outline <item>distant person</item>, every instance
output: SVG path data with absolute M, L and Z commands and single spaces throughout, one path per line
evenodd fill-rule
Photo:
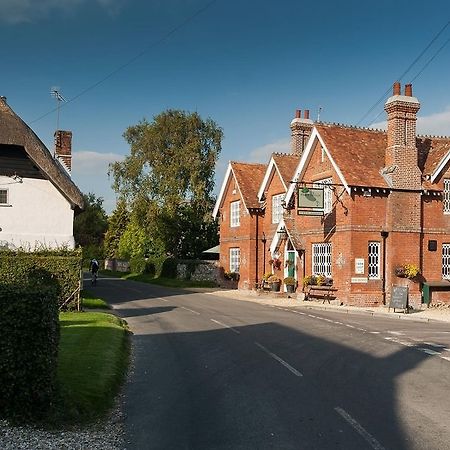
M 91 260 L 90 265 L 90 269 L 92 276 L 92 284 L 96 284 L 97 276 L 98 276 L 99 264 L 98 262 L 95 258 Z

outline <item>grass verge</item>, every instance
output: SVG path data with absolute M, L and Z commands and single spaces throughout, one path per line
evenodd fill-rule
M 110 309 L 110 307 L 106 302 L 106 301 L 101 298 L 98 297 L 90 291 L 83 289 L 81 292 L 81 304 L 83 308 L 92 309 Z
M 53 421 L 59 423 L 83 423 L 95 420 L 104 415 L 112 406 L 126 373 L 129 358 L 128 333 L 125 321 L 113 315 L 99 312 L 65 312 L 60 314 L 61 335 L 58 364 L 58 383 L 60 390 L 59 404 L 54 414 Z
M 194 287 L 207 287 L 209 288 L 216 287 L 216 283 L 212 281 L 199 281 L 185 280 L 170 278 L 158 277 L 154 277 L 148 274 L 144 274 L 126 273 L 113 271 L 103 270 L 101 272 L 103 275 L 112 276 L 129 280 L 138 281 L 162 286 L 171 287 L 181 288 Z

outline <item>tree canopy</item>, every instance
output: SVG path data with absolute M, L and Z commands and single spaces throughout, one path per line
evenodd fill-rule
M 204 248 L 217 244 L 217 228 L 211 217 L 211 212 L 214 202 L 213 194 L 215 165 L 221 150 L 222 131 L 212 119 L 203 120 L 197 113 L 189 113 L 177 110 L 168 110 L 154 117 L 151 123 L 145 120 L 127 129 L 124 135 L 131 148 L 130 154 L 124 161 L 113 163 L 110 168 L 114 181 L 113 187 L 122 199 L 126 199 L 133 217 L 132 225 L 127 236 L 136 236 L 136 225 L 144 230 L 148 237 L 143 246 L 147 246 L 146 252 L 171 254 L 180 257 L 197 257 Z M 137 253 L 127 246 L 127 252 Z

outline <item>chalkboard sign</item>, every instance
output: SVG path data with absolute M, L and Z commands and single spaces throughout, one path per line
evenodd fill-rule
M 394 309 L 394 313 L 396 308 L 401 309 L 405 309 L 406 313 L 408 310 L 408 287 L 402 286 L 392 286 L 392 292 L 389 307 Z

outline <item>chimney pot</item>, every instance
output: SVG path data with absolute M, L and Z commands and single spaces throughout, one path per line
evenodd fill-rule
M 301 118 L 301 110 L 298 109 L 297 111 L 296 109 L 295 118 Z
M 304 117 L 305 119 L 309 119 L 310 117 L 310 112 L 309 110 L 305 110 L 304 113 Z
M 400 81 L 399 83 L 398 81 L 394 83 L 393 88 L 393 95 L 401 95 L 401 88 Z
M 405 96 L 413 97 L 412 96 L 412 84 L 406 84 L 405 87 Z

